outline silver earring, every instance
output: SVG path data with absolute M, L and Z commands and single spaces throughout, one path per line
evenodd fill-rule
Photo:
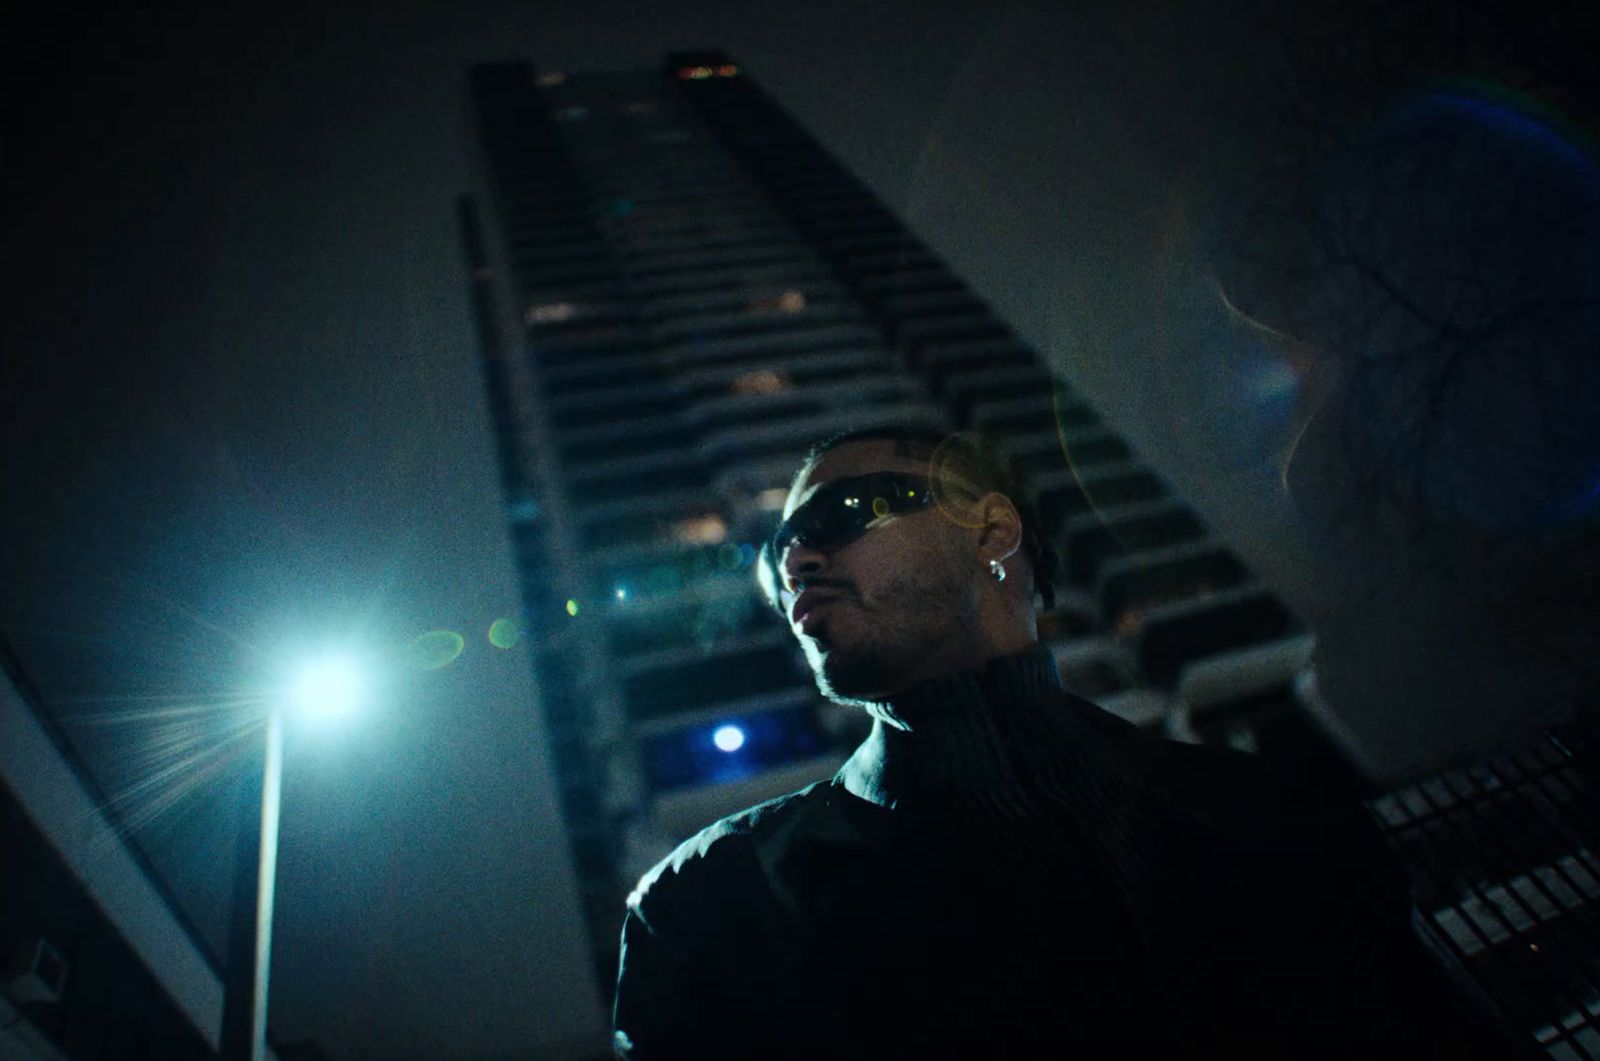
M 1003 582 L 1006 578 L 1006 572 L 1004 566 L 999 560 L 995 559 L 990 561 L 989 565 L 991 573 L 998 582 Z

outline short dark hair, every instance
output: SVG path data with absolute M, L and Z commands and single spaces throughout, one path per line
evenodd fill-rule
M 1032 571 L 1034 587 L 1047 609 L 1055 606 L 1054 582 L 1060 565 L 1059 555 L 1044 529 L 1037 508 L 1012 471 L 1009 461 L 995 450 L 988 440 L 975 432 L 950 432 L 918 425 L 889 425 L 845 431 L 828 437 L 813 445 L 797 470 L 795 480 L 818 463 L 829 452 L 848 443 L 879 441 L 893 442 L 897 456 L 927 460 L 939 466 L 933 469 L 935 496 L 939 495 L 944 474 L 972 485 L 982 495 L 990 493 L 1002 493 L 1016 509 L 1022 522 L 1022 548 Z M 763 584 L 770 601 L 776 603 L 777 561 L 764 547 L 761 559 Z

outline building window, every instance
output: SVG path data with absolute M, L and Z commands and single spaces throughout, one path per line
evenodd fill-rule
M 728 529 L 726 521 L 719 515 L 711 513 L 688 517 L 673 524 L 672 535 L 679 542 L 692 545 L 713 545 L 722 543 L 727 539 Z
M 798 289 L 788 289 L 774 295 L 764 295 L 751 299 L 748 306 L 752 312 L 763 313 L 799 313 L 807 308 L 808 302 L 806 295 Z
M 568 302 L 556 302 L 554 303 L 540 303 L 530 307 L 525 316 L 525 323 L 530 324 L 556 323 L 570 320 L 578 313 L 578 307 Z
M 786 377 L 769 369 L 761 369 L 742 374 L 735 379 L 730 386 L 730 391 L 734 394 L 742 396 L 770 394 L 780 393 L 791 388 L 792 384 Z

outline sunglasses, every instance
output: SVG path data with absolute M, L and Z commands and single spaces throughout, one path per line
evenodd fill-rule
M 778 567 L 787 549 L 795 543 L 823 552 L 833 552 L 858 539 L 891 516 L 913 513 L 929 506 L 934 501 L 928 478 L 903 473 L 881 472 L 840 479 L 820 487 L 786 519 L 781 522 L 762 550 L 762 558 L 776 587 Z

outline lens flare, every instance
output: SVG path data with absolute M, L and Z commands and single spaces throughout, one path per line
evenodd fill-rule
M 449 665 L 459 657 L 465 648 L 465 638 L 457 632 L 448 630 L 437 630 L 420 635 L 408 645 L 404 655 L 410 665 L 422 670 L 435 670 Z
M 521 636 L 521 627 L 514 619 L 502 617 L 495 620 L 490 626 L 488 632 L 488 641 L 495 647 L 501 649 L 510 649 L 517 644 Z

